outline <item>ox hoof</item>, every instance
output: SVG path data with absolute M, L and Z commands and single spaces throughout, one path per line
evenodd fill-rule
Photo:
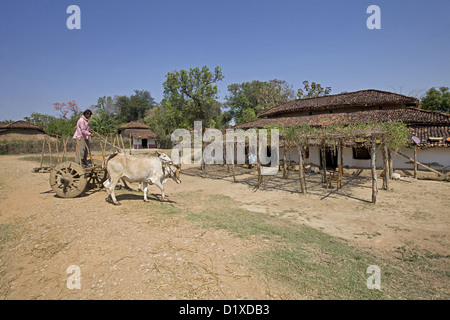
M 119 202 L 113 202 L 114 205 L 119 206 L 122 204 Z

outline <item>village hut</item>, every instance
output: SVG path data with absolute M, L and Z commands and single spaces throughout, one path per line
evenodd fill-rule
M 136 122 L 130 122 L 125 125 L 121 126 L 118 130 L 120 135 L 125 138 L 132 138 L 132 144 L 134 149 L 149 149 L 158 147 L 158 135 L 152 131 L 150 127 L 142 123 Z
M 413 138 L 409 142 L 408 146 L 400 148 L 399 153 L 404 156 L 394 156 L 393 167 L 397 169 L 416 169 L 418 162 L 436 170 L 450 166 L 450 114 L 434 111 L 423 110 L 418 108 L 419 103 L 418 99 L 395 93 L 377 90 L 363 90 L 355 92 L 351 92 L 306 99 L 299 99 L 281 104 L 268 109 L 258 115 L 258 119 L 250 122 L 240 124 L 235 127 L 244 129 L 253 128 L 263 128 L 269 126 L 279 126 L 286 127 L 306 125 L 314 127 L 324 127 L 334 124 L 352 124 L 364 122 L 373 122 L 400 121 L 406 124 Z M 356 139 L 343 147 L 343 164 L 352 168 L 370 168 L 371 164 L 370 150 L 365 146 L 358 146 Z M 338 163 L 338 153 L 328 146 L 323 153 L 320 145 L 310 145 L 305 156 L 305 163 L 322 167 L 324 157 L 326 157 L 326 166 L 335 168 Z M 383 167 L 382 151 L 378 149 L 376 167 Z M 297 152 L 288 155 L 288 159 L 298 162 Z M 416 162 L 411 160 L 416 158 Z
M 0 122 L 0 140 L 12 141 L 13 140 L 41 140 L 45 139 L 46 134 L 43 128 L 28 122 L 24 121 L 17 121 L 10 123 Z

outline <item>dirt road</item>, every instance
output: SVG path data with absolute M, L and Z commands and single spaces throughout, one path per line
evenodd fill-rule
M 334 236 L 348 240 L 351 245 L 392 257 L 400 254 L 399 248 L 424 250 L 444 256 L 449 255 L 450 207 L 450 183 L 432 181 L 392 182 L 393 192 L 380 191 L 379 202 L 375 205 L 370 203 L 370 180 L 347 176 L 341 191 L 326 190 L 311 177 L 308 195 L 300 195 L 295 184 L 268 178 L 264 190 L 253 191 L 254 175 L 242 173 L 239 183 L 233 183 L 225 168 L 205 179 L 198 176 L 196 167 L 183 168 L 182 183 L 178 185 L 171 181 L 165 183 L 170 202 L 162 203 L 153 196 L 152 201 L 144 204 L 142 194 L 135 192 L 120 192 L 118 196 L 121 206 L 114 206 L 104 201 L 106 194 L 104 190 L 90 190 L 75 199 L 60 199 L 51 191 L 48 181 L 48 174 L 32 174 L 31 169 L 37 166 L 35 162 L 19 160 L 22 156 L 0 156 L 0 164 L 0 247 L 0 298 L 5 299 L 270 299 L 303 298 L 273 284 L 250 268 L 244 259 L 266 244 L 257 239 L 237 237 L 223 230 L 204 229 L 178 215 L 167 214 L 177 203 L 180 196 L 200 191 L 206 194 L 220 194 L 231 197 L 243 208 L 255 212 L 290 219 L 293 223 L 306 224 Z M 72 274 L 67 272 L 67 267 L 77 265 L 81 274 L 81 289 L 69 289 L 66 282 Z M 196 211 L 196 203 L 192 200 L 192 206 L 186 209 Z M 152 193 L 159 194 L 159 190 L 153 186 Z M 166 214 L 155 214 L 163 209 Z

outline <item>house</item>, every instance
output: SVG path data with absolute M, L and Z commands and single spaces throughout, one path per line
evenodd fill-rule
M 7 141 L 16 140 L 42 140 L 45 138 L 46 134 L 43 128 L 28 122 L 24 121 L 15 121 L 17 122 L 10 123 L 0 122 L 0 140 L 9 140 Z
M 119 133 L 124 137 L 131 138 L 133 141 L 133 149 L 140 149 L 157 148 L 157 138 L 158 138 L 157 134 L 152 131 L 150 127 L 142 123 L 136 122 L 129 122 L 128 124 L 124 125 L 119 128 Z
M 414 157 L 414 147 L 418 146 L 417 161 L 439 171 L 450 165 L 450 114 L 434 111 L 423 110 L 418 108 L 418 99 L 395 93 L 377 90 L 361 90 L 361 91 L 337 94 L 314 98 L 293 100 L 270 108 L 259 114 L 257 120 L 237 125 L 236 128 L 246 129 L 251 128 L 263 128 L 267 126 L 275 125 L 287 127 L 305 125 L 321 127 L 337 123 L 344 124 L 373 121 L 383 122 L 391 120 L 396 121 L 401 121 L 407 125 L 416 142 L 411 139 L 406 147 L 401 148 L 400 152 L 412 158 Z M 370 156 L 367 149 L 354 146 L 346 146 L 343 151 L 344 165 L 354 168 L 368 168 L 370 164 Z M 310 164 L 321 166 L 321 154 L 319 146 L 309 146 L 305 161 Z M 394 169 L 414 169 L 413 162 L 399 155 L 394 155 Z M 326 150 L 327 166 L 335 167 L 337 163 L 337 153 L 332 150 Z M 381 151 L 377 151 L 376 160 L 377 167 L 383 167 Z M 287 156 L 293 161 L 299 162 L 294 151 Z

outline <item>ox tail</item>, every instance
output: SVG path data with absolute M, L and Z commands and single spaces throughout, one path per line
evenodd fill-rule
M 105 169 L 107 165 L 107 162 L 112 159 L 119 154 L 117 153 L 113 153 L 115 154 L 112 154 L 109 156 L 108 157 L 103 163 L 102 166 L 103 169 Z

